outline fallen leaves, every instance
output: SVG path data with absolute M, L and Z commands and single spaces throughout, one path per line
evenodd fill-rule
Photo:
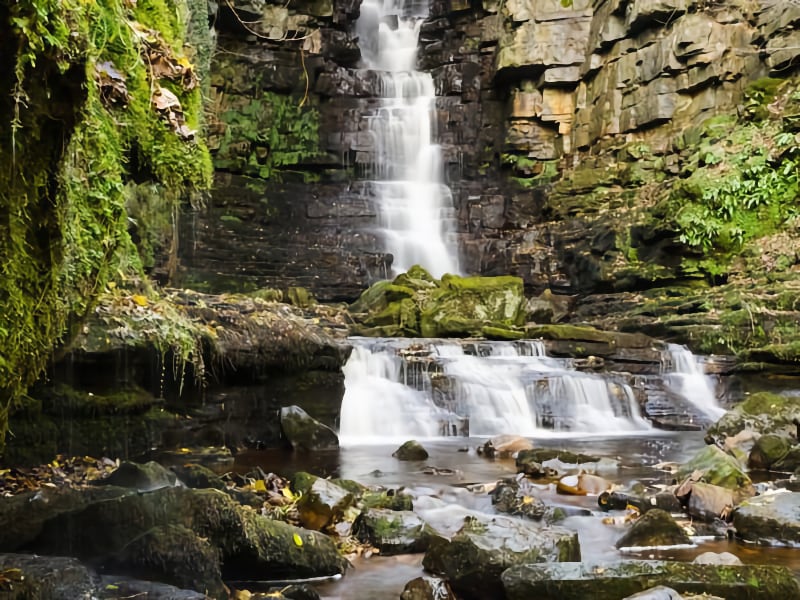
M 59 454 L 55 460 L 47 464 L 28 468 L 12 468 L 0 470 L 0 496 L 6 497 L 29 491 L 33 491 L 46 487 L 50 488 L 61 487 L 79 488 L 88 485 L 89 481 L 104 477 L 110 473 L 119 466 L 119 461 L 106 458 L 80 457 L 65 457 Z

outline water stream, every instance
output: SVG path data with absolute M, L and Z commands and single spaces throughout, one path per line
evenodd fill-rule
M 429 12 L 427 1 L 417 2 L 409 0 L 363 0 L 356 28 L 364 64 L 368 69 L 380 72 L 381 97 L 376 108 L 365 115 L 374 145 L 372 160 L 372 184 L 376 190 L 381 231 L 388 253 L 393 255 L 394 272 L 402 272 L 419 263 L 435 276 L 459 272 L 458 251 L 454 232 L 455 222 L 451 192 L 443 181 L 441 151 L 435 140 L 435 91 L 431 74 L 416 71 L 416 62 L 419 28 Z
M 345 368 L 345 392 L 341 413 L 340 436 L 343 444 L 385 442 L 453 436 L 487 436 L 511 434 L 539 437 L 612 436 L 640 434 L 651 429 L 649 421 L 642 416 L 639 401 L 625 374 L 613 372 L 585 372 L 577 369 L 573 360 L 546 356 L 543 342 L 534 340 L 511 342 L 353 338 L 354 350 Z M 717 404 L 713 381 L 703 373 L 694 356 L 683 347 L 671 346 L 664 354 L 665 373 L 655 377 L 670 394 L 691 407 L 695 413 L 715 418 L 724 412 Z

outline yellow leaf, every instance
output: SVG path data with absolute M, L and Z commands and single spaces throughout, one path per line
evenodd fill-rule
M 290 500 L 294 500 L 294 495 L 288 487 L 284 487 L 281 491 L 284 497 L 285 497 Z
M 142 295 L 135 294 L 131 296 L 131 297 L 135 304 L 142 307 L 147 306 L 148 302 L 146 297 Z
M 191 449 L 183 447 L 178 450 L 179 453 L 186 454 L 191 453 Z
M 296 546 L 300 547 L 303 545 L 303 541 L 301 537 L 298 533 L 294 533 L 293 535 L 293 539 Z
M 261 479 L 257 480 L 253 483 L 253 489 L 257 492 L 261 492 L 266 493 L 266 486 L 264 480 Z
M 522 500 L 523 505 L 525 505 L 530 504 L 533 500 L 533 498 L 529 496 L 524 496 Z

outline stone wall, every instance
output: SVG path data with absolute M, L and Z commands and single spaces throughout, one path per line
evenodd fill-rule
M 589 292 L 649 285 L 660 276 L 625 277 L 625 258 L 633 228 L 620 223 L 634 188 L 679 174 L 684 133 L 715 114 L 736 112 L 748 83 L 766 75 L 789 77 L 798 58 L 800 9 L 787 2 L 660 0 L 576 0 L 566 9 L 559 0 L 435 0 L 421 35 L 420 67 L 431 72 L 436 82 L 438 134 L 457 211 L 462 264 L 467 272 L 521 275 L 531 291 Z M 218 44 L 212 67 L 210 133 L 218 173 L 216 190 L 205 208 L 186 215 L 181 230 L 183 282 L 218 289 L 305 286 L 323 300 L 351 299 L 367 284 L 388 274 L 392 265 L 375 232 L 375 198 L 367 179 L 372 147 L 363 116 L 376 104 L 378 77 L 358 67 L 359 51 L 351 32 L 358 10 L 358 0 L 282 3 L 256 1 L 221 4 L 217 17 Z M 678 244 L 663 233 L 653 233 L 653 263 L 664 279 L 680 277 L 669 263 Z

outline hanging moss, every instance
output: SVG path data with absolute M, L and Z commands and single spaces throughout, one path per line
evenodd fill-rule
M 100 3 L 71 0 L 22 0 L 0 8 L 0 52 L 4 58 L 0 73 L 0 265 L 0 448 L 1 453 L 9 408 L 39 374 L 56 344 L 67 342 L 110 279 L 125 269 L 140 270 L 141 262 L 130 235 L 125 202 L 125 183 L 150 181 L 159 192 L 150 201 L 171 210 L 190 193 L 209 189 L 212 171 L 207 148 L 188 132 L 199 127 L 202 101 L 199 86 L 191 84 L 192 65 L 183 56 L 187 12 L 185 0 L 111 0 Z M 160 86 L 171 91 L 177 101 L 167 110 L 158 110 L 151 99 Z M 164 69 L 164 64 L 175 66 L 182 79 Z

